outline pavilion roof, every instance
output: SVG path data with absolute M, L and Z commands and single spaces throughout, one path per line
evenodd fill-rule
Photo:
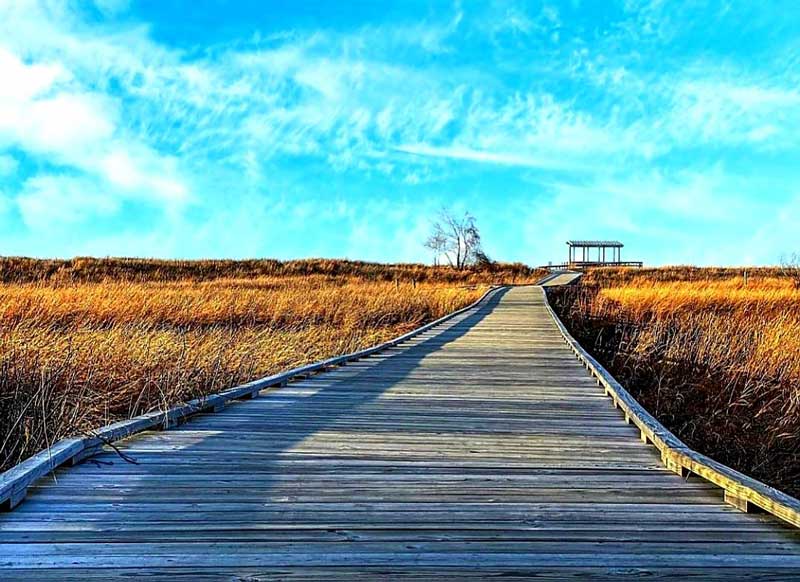
M 571 247 L 596 247 L 617 248 L 621 248 L 625 245 L 619 241 L 599 240 L 571 240 L 566 243 Z

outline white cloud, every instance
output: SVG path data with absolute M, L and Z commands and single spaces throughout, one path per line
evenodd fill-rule
M 128 191 L 139 191 L 141 197 L 150 197 L 167 201 L 179 202 L 187 198 L 187 188 L 181 181 L 168 177 L 169 171 L 160 171 L 156 168 L 150 171 L 144 170 L 153 160 L 147 160 L 153 156 L 146 148 L 140 152 L 141 158 L 136 161 L 126 149 L 115 149 L 103 157 L 99 162 L 99 166 L 104 177 L 112 184 Z M 157 165 L 164 165 L 163 160 L 154 160 Z
M 126 188 L 134 188 L 142 183 L 142 175 L 134 165 L 127 152 L 121 151 L 112 152 L 105 156 L 101 162 L 101 168 L 107 179 L 113 184 Z
M 117 193 L 124 197 L 137 197 L 154 200 L 161 199 L 170 205 L 186 199 L 188 190 L 177 169 L 175 160 L 161 155 L 137 139 L 126 136 L 119 126 L 118 105 L 114 99 L 103 94 L 87 92 L 63 64 L 27 64 L 10 52 L 2 50 L 0 54 L 0 73 L 10 80 L 0 94 L 0 149 L 4 145 L 19 147 L 31 154 L 43 156 L 51 162 L 81 170 L 94 178 L 83 183 L 86 188 L 99 188 L 105 190 L 104 196 Z M 37 209 L 45 202 L 54 198 L 53 181 L 49 179 L 40 184 L 33 182 L 34 191 L 26 193 L 21 199 L 22 206 L 41 215 Z M 106 178 L 110 187 L 105 188 L 96 178 Z M 70 196 L 77 192 L 72 183 L 67 183 Z M 83 194 L 78 199 L 85 199 L 88 194 Z
M 723 265 L 774 262 L 777 248 L 794 239 L 800 244 L 797 235 L 790 234 L 789 221 L 785 214 L 763 221 L 786 195 L 777 195 L 782 188 L 775 184 L 776 195 L 769 200 L 762 197 L 763 183 L 742 174 L 734 174 L 718 164 L 708 169 L 663 171 L 649 170 L 593 176 L 578 182 L 554 181 L 546 185 L 547 194 L 530 202 L 520 213 L 528 216 L 525 238 L 526 246 L 539 249 L 539 260 L 564 258 L 564 241 L 577 238 L 620 239 L 627 244 L 622 258 L 644 261 L 649 264 L 666 264 L 680 262 Z M 798 209 L 796 203 L 783 205 L 787 212 Z
M 71 76 L 61 64 L 25 64 L 17 57 L 7 51 L 0 49 L 0 78 L 5 80 L 0 89 L 0 146 L 5 142 L 13 144 L 35 153 L 53 153 L 69 159 L 81 148 L 112 136 L 115 126 L 110 105 L 102 95 L 73 90 L 69 83 Z
M 59 79 L 69 78 L 68 73 L 58 64 L 41 64 L 27 65 L 23 63 L 16 56 L 0 45 L 0 79 L 5 80 L 0 86 L 0 101 L 4 106 L 9 103 L 24 102 L 42 93 L 48 89 Z
M 0 92 L 0 148 L 4 142 L 19 146 L 34 153 L 52 153 L 69 158 L 74 156 L 76 151 L 87 145 L 110 137 L 115 129 L 106 101 L 101 95 L 73 91 L 68 84 L 72 77 L 61 64 L 25 64 L 18 57 L 0 48 L 0 78 L 4 79 Z
M 119 207 L 119 202 L 116 197 L 99 193 L 98 185 L 89 179 L 77 177 L 44 175 L 27 180 L 17 200 L 18 207 L 25 223 L 33 229 L 46 232 L 66 226 L 89 222 L 95 217 L 113 214 Z
M 583 165 L 582 160 L 558 158 L 551 156 L 515 153 L 510 151 L 481 151 L 458 145 L 441 147 L 430 146 L 425 144 L 406 144 L 395 147 L 395 151 L 418 156 L 449 159 L 501 165 L 562 170 L 568 169 L 575 170 L 580 169 Z M 584 169 L 588 168 L 587 164 Z
M 19 121 L 9 127 L 23 147 L 32 151 L 53 152 L 68 158 L 73 157 L 75 151 L 108 139 L 113 135 L 115 126 L 112 116 L 106 108 L 103 97 L 97 95 L 61 93 L 49 99 L 37 99 L 23 105 L 17 112 Z
M 800 91 L 794 88 L 773 87 L 745 79 L 729 80 L 715 75 L 701 80 L 691 79 L 676 83 L 671 93 L 671 101 L 666 124 L 672 138 L 679 144 L 694 143 L 699 144 L 712 143 L 718 145 L 744 143 L 766 143 L 774 147 L 797 146 L 800 127 Z M 780 121 L 780 127 L 774 124 Z

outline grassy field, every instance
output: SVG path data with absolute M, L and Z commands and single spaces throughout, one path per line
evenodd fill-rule
M 154 261 L 123 259 L 52 261 L 7 258 L 0 262 L 0 469 L 7 468 L 65 436 L 80 434 L 109 422 L 171 405 L 292 367 L 377 344 L 475 301 L 492 282 L 536 280 L 541 274 L 519 265 L 501 265 L 489 271 L 474 272 L 412 265 L 382 265 L 341 261 Z
M 795 280 L 774 269 L 748 270 L 716 269 L 673 268 L 642 271 L 624 270 L 598 270 L 589 273 L 578 287 L 551 293 L 556 307 L 575 335 L 622 382 L 644 406 L 691 446 L 737 469 L 795 495 L 800 494 L 800 291 Z

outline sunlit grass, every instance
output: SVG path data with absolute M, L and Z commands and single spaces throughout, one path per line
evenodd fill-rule
M 643 278 L 621 286 L 605 287 L 601 289 L 591 309 L 593 315 L 611 319 L 647 324 L 646 330 L 638 334 L 636 351 L 643 353 L 657 350 L 669 359 L 694 362 L 716 371 L 723 371 L 734 378 L 763 378 L 795 386 L 800 384 L 800 293 L 791 280 L 778 278 L 751 278 L 745 285 L 744 278 L 735 278 L 717 281 L 671 282 L 653 282 Z M 788 416 L 800 415 L 798 395 L 789 391 L 783 405 Z
M 432 282 L 369 280 L 351 275 L 311 275 L 301 276 L 265 276 L 214 279 L 206 281 L 176 280 L 156 281 L 107 280 L 103 282 L 38 281 L 0 284 L 0 443 L 2 467 L 8 467 L 58 439 L 157 408 L 162 408 L 278 371 L 377 344 L 475 301 L 486 289 L 486 285 L 465 286 L 454 282 Z

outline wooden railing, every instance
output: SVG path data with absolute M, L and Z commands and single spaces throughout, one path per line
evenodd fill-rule
M 613 268 L 617 267 L 632 268 L 643 268 L 643 262 L 639 261 L 602 262 L 590 261 L 574 261 L 576 262 L 545 265 L 538 267 L 539 269 L 556 270 L 560 270 L 579 269 L 583 270 L 593 268 Z
M 690 448 L 652 416 L 613 378 L 609 372 L 586 351 L 572 336 L 550 305 L 546 291 L 542 289 L 548 311 L 558 327 L 565 341 L 577 357 L 596 379 L 598 384 L 613 401 L 614 406 L 622 411 L 627 423 L 635 425 L 640 431 L 642 441 L 653 444 L 660 452 L 662 461 L 666 467 L 685 478 L 694 474 L 722 488 L 725 501 L 743 511 L 748 512 L 763 510 L 795 526 L 800 528 L 800 500 L 786 494 L 720 463 Z
M 64 439 L 6 471 L 0 475 L 0 510 L 11 510 L 24 500 L 30 484 L 61 466 L 75 464 L 101 451 L 103 446 L 143 431 L 153 429 L 168 429 L 179 424 L 197 413 L 222 410 L 227 403 L 233 400 L 255 398 L 265 389 L 284 386 L 291 380 L 303 377 L 354 361 L 391 348 L 477 306 L 499 291 L 500 287 L 493 286 L 478 300 L 466 307 L 446 315 L 436 320 L 382 344 L 356 352 L 335 357 L 260 379 L 211 395 L 202 397 L 164 411 L 155 411 L 106 426 L 87 436 Z

